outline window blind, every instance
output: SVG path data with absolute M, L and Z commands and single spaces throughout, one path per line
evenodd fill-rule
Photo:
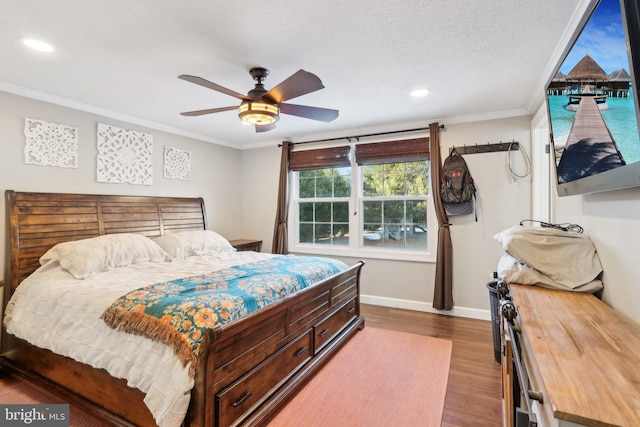
M 360 165 L 367 164 L 388 163 L 392 163 L 423 160 L 429 160 L 429 138 L 417 138 L 413 139 L 401 140 L 374 143 L 360 144 L 356 145 L 355 150 L 356 163 Z
M 295 151 L 291 152 L 289 162 L 289 169 L 293 171 L 320 169 L 334 167 L 350 167 L 350 161 L 349 156 L 350 146 L 336 147 L 308 150 Z

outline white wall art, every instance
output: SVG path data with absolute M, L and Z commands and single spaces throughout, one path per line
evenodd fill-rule
M 30 164 L 44 166 L 52 166 L 64 168 L 78 168 L 78 154 L 77 150 L 78 138 L 78 129 L 66 125 L 50 123 L 40 120 L 25 118 L 25 163 Z
M 146 185 L 151 185 L 153 180 L 152 156 L 153 138 L 151 134 L 141 132 L 122 129 L 118 127 L 99 123 L 97 134 L 98 155 L 97 160 L 97 182 L 118 183 L 126 183 Z
M 173 147 L 165 146 L 164 153 L 164 178 L 174 179 L 189 180 L 191 179 L 190 171 L 191 173 L 191 152 L 181 149 Z

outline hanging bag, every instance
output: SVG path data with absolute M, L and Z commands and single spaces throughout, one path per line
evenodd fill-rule
M 450 154 L 444 161 L 440 189 L 440 196 L 447 215 L 453 216 L 470 214 L 474 212 L 474 203 L 476 190 L 473 178 L 463 157 L 453 148 Z

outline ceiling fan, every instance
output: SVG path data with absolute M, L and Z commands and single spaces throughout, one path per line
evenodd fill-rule
M 285 103 L 285 101 L 325 88 L 320 79 L 315 75 L 301 69 L 268 91 L 264 87 L 263 82 L 269 73 L 267 69 L 259 67 L 255 67 L 250 69 L 250 74 L 256 82 L 254 89 L 250 90 L 246 96 L 218 85 L 200 77 L 188 75 L 178 75 L 179 78 L 234 97 L 242 101 L 240 105 L 185 112 L 180 114 L 184 116 L 196 116 L 234 110 L 238 110 L 239 117 L 244 121 L 254 125 L 256 132 L 265 132 L 275 128 L 275 123 L 279 118 L 279 114 L 286 114 L 329 123 L 338 117 L 340 111 L 336 110 Z

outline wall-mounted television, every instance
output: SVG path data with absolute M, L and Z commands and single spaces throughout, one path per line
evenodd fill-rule
M 640 113 L 638 87 L 640 68 L 640 8 L 638 0 L 591 0 L 586 13 L 546 86 L 546 96 L 551 134 L 551 146 L 555 161 L 558 196 L 563 196 L 596 192 L 640 186 Z

